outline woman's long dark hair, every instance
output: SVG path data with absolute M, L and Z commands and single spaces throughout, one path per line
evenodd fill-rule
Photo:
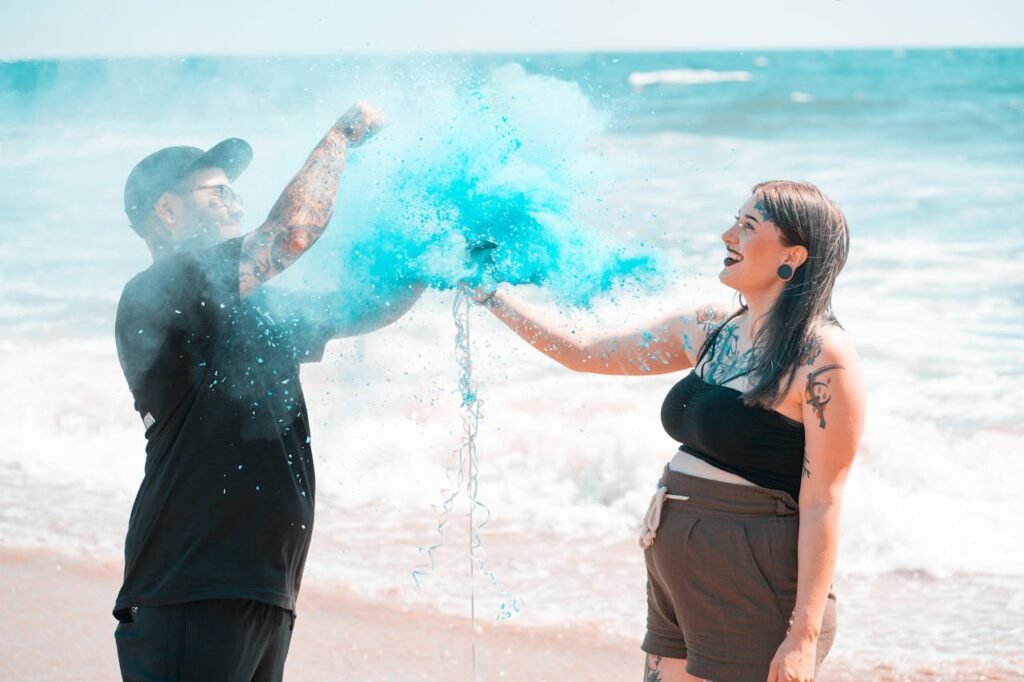
M 770 181 L 756 185 L 752 191 L 762 213 L 778 227 L 783 246 L 804 246 L 808 251 L 807 261 L 797 269 L 770 310 L 753 340 L 750 374 L 753 386 L 743 394 L 744 404 L 761 406 L 768 409 L 778 404 L 790 390 L 799 362 L 813 343 L 812 329 L 817 321 L 838 324 L 830 306 L 835 280 L 845 264 L 849 250 L 849 236 L 847 223 L 842 211 L 813 184 L 785 181 Z M 742 303 L 741 308 L 710 333 L 701 348 L 697 360 L 698 367 L 725 326 L 748 308 Z

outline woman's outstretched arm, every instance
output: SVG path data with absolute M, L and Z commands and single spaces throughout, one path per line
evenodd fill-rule
M 503 287 L 490 294 L 477 296 L 477 300 L 513 331 L 536 349 L 573 371 L 612 375 L 638 375 L 671 373 L 692 367 L 697 353 L 709 331 L 726 319 L 728 312 L 723 305 L 703 305 L 674 313 L 644 325 L 629 327 L 614 331 L 597 332 L 579 329 L 555 313 L 524 302 Z

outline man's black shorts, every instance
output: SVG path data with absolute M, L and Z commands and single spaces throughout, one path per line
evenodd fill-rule
M 293 612 L 260 602 L 244 600 L 208 600 L 157 607 L 132 607 L 114 631 L 122 678 L 126 681 L 147 681 L 276 682 L 282 679 L 294 622 Z

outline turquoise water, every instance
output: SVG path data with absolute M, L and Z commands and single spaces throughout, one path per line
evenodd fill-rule
M 559 243 L 590 240 L 594 232 L 573 212 L 572 201 L 594 199 L 594 185 L 620 169 L 582 154 L 581 143 L 604 135 L 636 144 L 663 134 L 726 141 L 734 148 L 746 143 L 797 146 L 803 162 L 823 157 L 858 165 L 860 185 L 843 197 L 849 210 L 863 208 L 870 219 L 857 223 L 858 234 L 918 236 L 947 241 L 1020 234 L 1005 212 L 1020 188 L 1020 159 L 1024 157 L 1024 53 L 1020 50 L 911 50 L 742 53 L 679 53 L 381 58 L 204 58 L 0 63 L 0 226 L 9 245 L 0 263 L 15 280 L 27 265 L 18 256 L 42 229 L 60 245 L 88 230 L 91 245 L 117 253 L 123 243 L 117 197 L 123 177 L 136 159 L 160 142 L 207 144 L 233 134 L 259 141 L 254 181 L 242 183 L 257 219 L 324 128 L 357 95 L 383 104 L 393 116 L 391 140 L 370 153 L 376 156 L 348 210 L 363 211 L 365 192 L 375 193 L 376 216 L 354 216 L 371 235 L 360 241 L 379 245 L 382 231 L 419 254 L 454 230 L 468 238 L 494 231 L 520 249 L 528 242 L 538 247 L 533 260 L 521 253 L 501 279 L 537 281 L 555 269 L 573 270 Z M 602 268 L 573 271 L 559 289 L 565 298 L 596 275 L 641 274 L 656 268 L 638 235 L 631 243 L 586 244 L 601 251 Z M 630 74 L 674 71 L 710 82 L 631 87 Z M 113 286 L 120 275 L 100 253 L 83 266 Z M 730 161 L 705 155 L 675 159 L 681 166 L 699 170 Z M 519 63 L 526 73 L 558 79 L 496 77 L 493 70 L 509 63 Z M 635 221 L 649 207 L 635 204 L 608 221 Z M 670 165 L 674 160 L 650 148 L 647 157 Z M 531 100 L 508 121 L 511 103 Z M 538 228 L 546 235 L 560 225 L 560 238 L 538 239 Z M 445 226 L 425 233 L 423 226 L 438 218 Z M 891 186 L 892 196 L 876 197 L 874 191 Z M 428 272 L 439 285 L 452 276 Z M 520 135 L 534 136 L 523 150 Z M 506 177 L 518 163 L 519 177 Z
M 385 84 L 423 95 L 441 83 L 472 84 L 493 67 L 519 62 L 527 71 L 576 83 L 597 108 L 611 113 L 610 129 L 634 133 L 669 131 L 765 138 L 870 142 L 882 145 L 967 145 L 970 151 L 1013 160 L 1024 152 L 1021 92 L 1024 87 L 1024 57 L 1019 49 L 946 50 L 600 54 L 386 58 L 342 57 L 198 58 L 28 62 L 0 63 L 0 100 L 6 126 L 117 121 L 121 130 L 146 129 L 156 121 L 183 119 L 193 130 L 243 117 L 288 122 L 318 111 L 331 115 L 344 93 L 376 89 Z M 696 93 L 687 87 L 647 87 L 638 95 L 628 82 L 629 74 L 672 69 L 751 73 L 751 81 L 708 83 Z M 791 96 L 799 91 L 813 98 L 802 107 Z

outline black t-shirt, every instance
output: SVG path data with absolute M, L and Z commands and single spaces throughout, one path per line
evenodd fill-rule
M 206 249 L 163 258 L 126 284 L 119 303 L 115 330 L 119 359 L 147 432 L 145 475 L 133 507 L 126 540 L 124 581 L 115 605 L 115 615 L 132 606 L 154 606 L 217 598 L 250 599 L 293 610 L 313 527 L 314 473 L 305 403 L 299 382 L 299 362 L 319 360 L 331 332 L 284 313 L 292 307 L 271 299 L 285 294 L 262 288 L 243 299 L 239 295 L 240 238 Z

